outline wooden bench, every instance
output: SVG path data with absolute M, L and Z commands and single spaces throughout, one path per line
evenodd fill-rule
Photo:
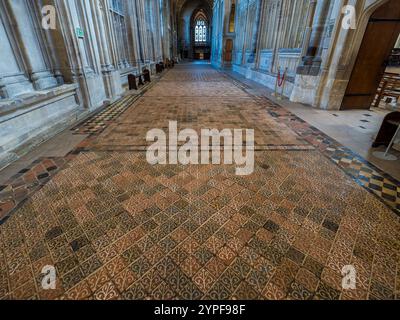
M 397 99 L 400 97 L 400 76 L 399 74 L 391 73 L 385 73 L 380 84 L 377 93 L 377 95 L 373 106 L 378 108 L 381 102 L 384 97 L 391 97 Z
M 128 75 L 128 78 L 129 90 L 138 90 L 139 87 L 145 85 L 145 83 L 150 83 L 151 81 L 150 71 L 147 69 L 143 69 L 142 73 L 137 75 L 131 74 Z
M 165 64 L 166 68 L 173 68 L 175 65 L 175 61 L 173 60 L 171 60 L 167 58 L 165 61 Z
M 163 62 L 159 62 L 161 63 L 157 63 L 156 66 L 156 73 L 158 74 L 163 72 L 165 68 L 165 66 Z
M 166 69 L 174 68 L 174 67 L 176 63 L 172 58 L 171 60 L 167 58 L 167 59 L 164 60 L 166 61 L 162 61 L 157 64 L 156 65 L 156 73 L 161 73 Z

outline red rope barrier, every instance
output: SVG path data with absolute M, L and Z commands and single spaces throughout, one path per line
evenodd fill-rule
M 278 80 L 278 86 L 281 87 L 282 87 L 283 84 L 285 80 L 286 75 L 286 71 L 283 75 L 281 79 L 281 77 L 280 68 L 278 72 L 278 77 L 277 82 Z

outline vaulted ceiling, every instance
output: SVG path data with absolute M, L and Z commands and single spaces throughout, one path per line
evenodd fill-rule
M 185 5 L 190 2 L 195 3 L 199 3 L 199 5 L 203 3 L 207 4 L 208 5 L 210 9 L 212 9 L 214 0 L 175 0 L 176 4 L 177 11 L 180 12 L 180 11 L 183 7 Z

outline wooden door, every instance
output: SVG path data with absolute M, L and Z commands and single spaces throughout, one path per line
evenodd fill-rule
M 364 109 L 369 110 L 374 99 L 381 80 L 386 68 L 388 59 L 397 40 L 400 32 L 400 0 L 392 0 L 381 7 L 371 16 L 349 83 L 346 92 L 342 105 L 342 110 L 355 109 Z
M 232 62 L 233 43 L 234 42 L 230 39 L 227 39 L 226 42 L 225 53 L 225 57 L 224 61 L 227 62 Z

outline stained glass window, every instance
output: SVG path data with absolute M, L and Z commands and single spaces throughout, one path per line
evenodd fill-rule
M 198 42 L 199 42 L 199 26 L 196 26 L 195 29 L 195 41 Z
M 195 27 L 195 42 L 199 42 L 202 43 L 207 42 L 207 26 L 204 20 L 198 20 Z

